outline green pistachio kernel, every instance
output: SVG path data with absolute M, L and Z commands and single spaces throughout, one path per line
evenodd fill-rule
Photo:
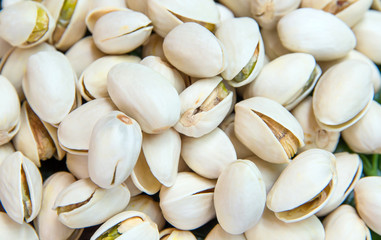
M 43 9 L 39 7 L 37 9 L 37 13 L 36 24 L 32 32 L 27 40 L 27 43 L 30 44 L 36 42 L 43 37 L 48 30 L 49 26 L 49 18 L 47 12 Z
M 241 82 L 245 80 L 250 76 L 254 69 L 258 60 L 259 50 L 259 42 L 256 48 L 252 57 L 246 65 L 233 79 L 233 81 L 237 82 Z
M 104 234 L 97 238 L 97 240 L 113 240 L 122 235 L 118 232 L 118 226 L 119 228 L 120 224 L 118 224 L 113 227 L 107 230 Z
M 59 17 L 57 21 L 56 27 L 54 32 L 53 35 L 53 41 L 54 43 L 58 42 L 61 38 L 66 29 L 69 24 L 74 12 L 77 2 L 77 0 L 65 0 L 61 9 Z

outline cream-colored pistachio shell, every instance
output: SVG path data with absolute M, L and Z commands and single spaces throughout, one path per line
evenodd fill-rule
M 216 224 L 214 228 L 209 232 L 205 239 L 206 240 L 218 240 L 222 239 L 231 240 L 246 240 L 246 238 L 244 235 L 244 234 L 233 235 L 229 233 L 226 232 L 220 225 L 221 224 Z
M 180 94 L 181 108 L 181 115 L 180 120 L 176 123 L 175 128 L 177 131 L 187 136 L 194 137 L 199 137 L 212 131 L 221 123 L 230 110 L 233 103 L 233 92 L 234 90 L 226 86 L 226 83 L 222 82 L 222 78 L 217 76 L 212 78 L 200 79 L 188 87 Z
M 160 232 L 160 240 L 174 240 L 178 239 L 185 240 L 196 240 L 196 238 L 193 234 L 192 232 L 188 231 L 179 230 L 174 228 L 168 228 L 161 231 Z
M 373 0 L 372 7 L 371 5 L 372 8 L 377 10 L 380 11 L 381 11 L 381 1 L 379 0 Z
M 141 190 L 137 188 L 132 179 L 131 174 L 124 183 L 128 188 L 130 192 L 132 198 L 133 197 L 134 197 L 142 193 L 142 191 Z
M 0 146 L 0 165 L 1 167 L 1 163 L 10 155 L 15 152 L 15 149 L 12 143 L 10 142 Z
M 66 156 L 66 165 L 70 173 L 74 175 L 77 179 L 89 178 L 88 167 L 88 156 L 86 155 L 76 155 L 71 153 L 67 153 Z
M 54 30 L 55 24 L 54 20 L 52 16 L 45 6 L 37 2 L 33 1 L 24 1 L 13 4 L 1 11 L 0 18 L 0 34 L 3 39 L 9 42 L 12 46 L 16 46 L 20 47 L 25 48 L 31 47 L 36 45 L 47 40 Z M 36 32 L 40 32 L 45 30 L 45 33 L 37 39 L 29 40 L 30 37 Z M 42 14 L 44 15 L 44 19 L 38 20 L 38 9 L 40 9 Z M 36 26 L 36 21 L 38 21 L 44 28 L 41 29 L 41 26 Z
M 314 148 L 318 148 L 326 150 L 332 152 L 335 150 L 340 138 L 340 132 L 326 130 L 320 127 L 316 121 L 312 106 L 312 97 L 308 96 L 291 111 L 293 115 L 299 122 L 303 129 L 305 146 L 301 147 L 298 151 L 301 152 L 310 149 Z
M 268 56 L 270 60 L 272 60 L 285 54 L 291 53 L 291 51 L 284 47 L 282 44 L 277 31 L 276 29 L 270 29 L 272 30 L 266 29 L 261 29 L 261 35 L 263 39 L 265 50 L 266 56 Z
M 361 218 L 357 215 L 356 211 L 351 205 L 343 204 L 325 218 L 324 218 L 323 222 L 325 230 L 326 240 L 335 240 L 340 239 L 355 240 L 362 239 L 366 240 L 370 240 L 371 238 L 370 232 Z
M 266 203 L 268 208 L 276 213 L 277 218 L 285 222 L 296 222 L 307 218 L 316 213 L 326 205 L 332 196 L 337 186 L 337 176 L 335 164 L 335 156 L 331 153 L 327 151 L 319 149 L 310 149 L 299 154 L 292 160 L 279 177 L 268 194 Z
M 190 76 L 198 78 L 206 78 L 213 77 L 223 72 L 227 64 L 225 49 L 219 40 L 206 28 L 199 24 L 193 22 L 189 22 L 180 25 L 171 30 L 164 39 L 163 46 L 164 54 L 170 63 L 179 70 Z
M 236 160 L 237 156 L 234 147 L 229 138 L 221 129 L 217 127 L 213 131 L 198 138 L 183 136 L 182 139 L 181 155 L 184 160 L 189 167 L 194 171 L 200 175 L 207 178 L 213 179 L 217 179 L 225 167 Z
M 140 12 L 146 15 L 148 14 L 147 11 L 147 4 L 148 0 L 125 0 L 125 2 L 128 8 L 132 10 Z
M 89 178 L 85 179 L 81 179 L 71 184 L 59 193 L 54 204 L 53 209 L 57 211 L 59 220 L 65 225 L 71 228 L 82 228 L 96 225 L 104 222 L 111 217 L 125 209 L 130 199 L 130 193 L 126 186 L 123 184 L 110 189 L 103 189 L 94 184 Z
M 2 0 L 1 4 L 2 8 L 5 8 L 13 4 L 23 1 L 29 1 L 27 0 Z
M 99 98 L 86 103 L 82 105 L 66 116 L 59 126 L 58 129 L 58 137 L 61 147 L 65 150 L 72 153 L 78 154 L 82 154 L 86 155 L 88 150 L 92 131 L 94 126 L 99 119 L 103 116 L 107 114 L 112 111 L 117 110 L 116 106 L 112 103 L 111 99 L 107 98 Z
M 148 67 L 149 67 L 163 75 L 167 81 L 173 85 L 179 94 L 185 89 L 185 84 L 184 80 L 179 71 L 166 62 L 161 59 L 160 57 L 154 56 L 148 56 L 146 57 L 140 61 L 140 63 Z
M 169 187 L 162 186 L 159 197 L 160 197 L 160 205 L 164 218 L 175 227 L 182 230 L 189 230 L 197 228 L 203 225 L 215 217 L 215 212 L 213 204 L 213 200 L 215 181 L 201 177 L 195 173 L 186 172 L 179 173 L 173 186 Z
M 7 238 L 8 239 L 29 240 L 39 240 L 39 238 L 33 227 L 31 225 L 24 222 L 20 223 L 18 223 L 12 220 L 6 213 L 2 212 L 0 212 L 0 235 Z
M 141 64 L 133 63 L 120 63 L 112 68 L 109 72 L 107 86 L 109 94 L 113 102 L 117 105 L 120 110 L 135 119 L 139 124 L 144 132 L 151 134 L 157 134 L 175 125 L 180 116 L 180 99 L 176 90 L 165 78 L 165 77 L 152 69 Z
M 286 223 L 278 219 L 273 212 L 265 208 L 262 217 L 258 223 L 252 228 L 245 232 L 246 240 L 257 240 L 261 239 L 272 240 L 278 240 L 280 236 L 282 240 L 283 239 L 306 240 L 325 240 L 325 234 L 323 226 L 319 219 L 314 215 L 310 217 L 300 221 L 291 223 Z
M 15 135 L 19 131 L 20 121 L 20 104 L 18 96 L 15 88 L 8 79 L 0 75 L 0 146 L 10 141 Z
M 354 190 L 356 207 L 358 213 L 361 218 L 366 224 L 369 228 L 381 236 L 381 222 L 379 221 L 381 218 L 381 209 L 380 205 L 381 203 L 381 176 L 373 176 L 371 177 L 365 177 L 360 179 L 357 183 Z
M 130 52 L 144 43 L 148 38 L 153 28 L 151 25 L 151 20 L 142 13 L 128 10 L 129 11 L 116 11 L 108 13 L 98 19 L 94 26 L 93 35 L 94 41 L 97 47 L 102 51 L 108 54 L 121 54 Z
M 164 38 L 155 33 L 152 33 L 147 41 L 143 44 L 142 51 L 142 57 L 153 56 L 157 56 L 161 58 L 163 60 L 167 61 L 167 60 L 164 54 L 163 48 L 163 44 Z
M 220 0 L 219 2 L 226 6 L 227 7 L 233 12 L 235 16 L 240 17 L 251 17 L 250 4 L 250 0 Z
M 42 178 L 39 170 L 34 163 L 22 154 L 22 153 L 18 151 L 8 156 L 3 162 L 0 169 L 0 193 L 0 199 L 3 206 L 8 215 L 17 223 L 22 224 L 25 218 L 25 222 L 30 222 L 37 217 L 41 207 L 42 195 Z
M 277 26 L 280 39 L 283 45 L 290 50 L 296 52 L 302 52 L 309 53 L 314 56 L 316 60 L 333 60 L 344 56 L 356 46 L 356 39 L 354 34 L 346 24 L 332 14 L 320 10 L 309 8 L 300 8 L 289 13 L 280 20 Z
M 229 8 L 222 4 L 216 2 L 217 9 L 219 13 L 219 22 L 222 23 L 224 21 L 229 19 L 234 18 L 234 14 Z M 217 26 L 218 27 L 219 23 Z
M 227 65 L 225 69 L 220 75 L 230 84 L 235 87 L 239 87 L 247 84 L 253 81 L 260 71 L 264 63 L 264 47 L 258 25 L 252 18 L 244 17 L 240 18 L 232 18 L 225 21 L 220 24 L 216 32 L 216 37 L 221 41 L 227 55 Z
M 126 240 L 130 239 L 149 240 L 159 240 L 159 232 L 157 226 L 147 215 L 142 212 L 136 211 L 125 211 L 115 215 L 109 219 L 97 229 L 90 239 L 91 240 L 103 239 L 103 235 L 115 228 L 116 228 L 118 236 L 117 238 L 111 237 L 110 239 Z
M 235 106 L 235 117 L 234 128 L 236 136 L 239 140 L 255 154 L 263 160 L 274 163 L 285 163 L 289 162 L 291 157 L 297 152 L 298 148 L 304 146 L 303 137 L 303 132 L 302 128 L 296 119 L 281 105 L 273 100 L 261 97 L 254 97 L 239 102 Z
M 312 100 L 313 110 L 318 124 L 324 129 L 334 131 L 341 131 L 357 122 L 366 112 L 369 108 L 371 104 L 374 92 L 371 77 L 371 68 L 367 64 L 357 60 L 346 60 L 336 65 L 325 72 L 319 80 L 315 87 Z M 338 86 L 342 86 L 338 89 L 334 88 Z

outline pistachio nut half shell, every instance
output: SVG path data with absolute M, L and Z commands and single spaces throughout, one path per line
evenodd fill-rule
M 160 232 L 160 240 L 174 240 L 178 239 L 185 240 L 196 240 L 196 238 L 193 234 L 192 232 L 188 231 L 180 230 L 173 228 L 168 228 L 161 231 Z
M 20 223 L 15 222 L 14 220 L 9 217 L 6 213 L 2 212 L 0 212 L 0 232 L 1 236 L 7 236 L 5 237 L 9 239 L 28 240 L 39 240 L 39 237 L 32 226 L 31 225 L 24 222 Z
M 218 240 L 222 239 L 237 240 L 247 240 L 244 234 L 233 235 L 233 234 L 228 233 L 222 228 L 220 224 L 217 223 L 213 228 L 208 234 L 205 239 L 206 240 Z

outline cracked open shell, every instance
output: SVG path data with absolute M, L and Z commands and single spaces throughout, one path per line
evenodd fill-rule
M 130 52 L 144 43 L 148 38 L 153 28 L 151 25 L 151 21 L 148 17 L 141 13 L 130 10 L 121 10 L 119 11 L 114 11 L 106 14 L 98 19 L 94 25 L 93 36 L 96 46 L 102 51 L 108 54 L 121 54 Z
M 304 137 L 304 143 L 306 144 L 297 151 L 300 152 L 310 149 L 314 148 L 318 148 L 326 150 L 332 152 L 335 150 L 340 138 L 340 132 L 326 130 L 320 127 L 316 121 L 312 106 L 312 97 L 308 96 L 291 111 L 293 115 L 299 122 L 303 129 Z
M 152 240 L 159 240 L 159 232 L 156 225 L 147 215 L 142 212 L 136 211 L 125 211 L 116 215 L 109 219 L 97 229 L 97 230 L 92 236 L 89 240 L 100 240 L 104 239 L 111 240 L 125 240 L 129 239 Z
M 371 239 L 370 231 L 369 230 L 361 218 L 357 215 L 356 211 L 351 205 L 343 204 L 325 218 L 324 218 L 323 222 L 326 236 L 325 239 L 328 240 L 344 239 L 351 240 L 356 240 L 360 239 L 369 240 Z
M 163 46 L 164 53 L 168 61 L 179 70 L 192 77 L 201 78 L 207 78 L 216 76 L 225 70 L 227 63 L 227 54 L 222 44 L 215 35 L 206 28 L 199 24 L 192 22 L 184 23 L 172 29 L 164 39 Z
M 300 102 L 312 91 L 322 72 L 312 55 L 304 53 L 290 53 L 279 57 L 273 60 L 264 66 L 255 81 L 246 87 L 244 94 L 244 98 L 248 98 L 258 96 L 269 98 L 276 101 L 281 104 L 287 109 L 290 110 L 296 106 Z
M 131 173 L 137 161 L 141 149 L 142 139 L 142 133 L 139 124 L 133 119 L 119 111 L 113 111 L 99 119 L 95 125 L 92 132 L 90 142 L 88 154 L 88 161 L 89 175 L 92 181 L 102 188 L 112 188 L 124 182 Z
M 219 13 L 216 6 L 215 2 L 212 0 L 184 0 L 180 2 L 175 0 L 148 0 L 147 5 L 148 9 L 147 10 L 148 15 L 152 22 L 155 28 L 155 32 L 161 36 L 164 37 L 174 28 L 177 26 L 187 22 L 195 22 L 207 28 L 208 30 L 213 31 L 219 22 Z
M 11 84 L 7 78 L 0 76 L 0 146 L 10 141 L 15 135 L 19 131 L 20 123 L 20 104 L 18 96 L 16 90 L 12 84 Z
M 343 57 L 355 47 L 356 43 L 356 39 L 354 34 L 350 28 L 342 21 L 333 15 L 324 11 L 310 8 L 300 8 L 289 13 L 280 20 L 277 26 L 278 33 L 283 46 L 294 52 L 301 52 L 308 53 L 314 56 L 317 61 L 322 60 L 327 61 Z
M 30 222 L 37 217 L 41 207 L 42 195 L 42 178 L 39 170 L 34 163 L 22 154 L 22 153 L 18 151 L 8 156 L 3 162 L 0 169 L 0 187 L 3 191 L 0 191 L 0 199 L 3 206 L 8 215 L 17 223 L 22 224 L 25 218 L 25 222 Z
M 63 240 L 68 240 L 66 239 L 74 240 L 79 238 L 83 230 L 84 229 L 73 229 L 69 228 L 61 223 L 58 219 L 57 213 L 52 209 L 56 198 L 59 193 L 68 186 L 74 182 L 75 182 L 75 178 L 70 173 L 66 172 L 57 172 L 46 179 L 43 186 L 42 201 L 42 206 L 38 216 L 34 221 L 35 226 L 39 236 L 40 240 L 48 240 L 52 239 Z
M 250 6 L 250 0 L 220 0 L 219 2 L 224 5 L 228 8 L 233 12 L 235 16 L 240 17 L 251 17 Z
M 113 103 L 110 98 L 99 98 L 86 103 L 82 105 L 76 109 L 66 116 L 60 124 L 58 128 L 58 136 L 59 142 L 62 148 L 66 151 L 75 154 L 86 155 L 88 152 L 91 135 L 93 128 L 98 120 L 103 116 L 107 114 L 112 111 L 117 110 L 116 106 Z
M 281 105 L 273 100 L 261 97 L 254 97 L 239 102 L 235 106 L 235 117 L 234 128 L 236 136 L 239 140 L 255 154 L 263 160 L 274 163 L 288 163 L 290 160 L 296 153 L 300 147 L 304 146 L 303 137 L 303 132 L 302 128 L 296 119 Z
M 272 60 L 285 54 L 291 53 L 291 51 L 284 47 L 282 44 L 278 34 L 277 29 L 270 29 L 272 30 L 266 29 L 261 29 L 261 35 L 263 39 L 265 50 L 266 56 L 271 60 Z
M 222 239 L 237 240 L 246 240 L 246 238 L 244 235 L 244 234 L 233 235 L 229 233 L 228 233 L 217 223 L 213 229 L 209 232 L 205 239 L 206 240 L 218 240 Z
M 213 197 L 214 193 L 215 181 L 201 177 L 195 173 L 187 172 L 180 172 L 177 177 L 175 184 L 171 187 L 167 187 L 163 186 L 160 191 L 159 198 L 160 196 L 160 205 L 164 218 L 175 227 L 182 230 L 189 230 L 197 228 L 203 225 L 215 217 L 215 211 L 213 203 Z
M 155 33 L 152 33 L 147 41 L 143 44 L 142 51 L 142 57 L 155 56 L 157 56 L 161 58 L 162 60 L 167 61 L 167 60 L 164 54 L 163 48 L 163 44 L 164 38 Z
M 381 218 L 381 176 L 375 176 L 373 177 L 365 177 L 360 179 L 357 183 L 354 190 L 356 208 L 359 215 L 369 228 L 381 236 L 381 222 L 379 221 Z
M 237 159 L 237 156 L 233 145 L 227 135 L 221 129 L 217 127 L 213 131 L 198 138 L 189 137 L 185 136 L 182 137 L 181 156 L 189 167 L 194 171 L 200 175 L 207 178 L 213 179 L 217 179 L 218 177 L 225 167 Z
M 332 131 L 341 131 L 349 127 L 358 121 L 364 115 L 371 105 L 372 99 L 374 94 L 373 85 L 371 79 L 371 68 L 367 64 L 357 60 L 346 60 L 332 67 L 322 75 L 315 87 L 312 100 L 314 114 L 319 125 L 324 129 Z M 335 88 L 341 85 L 340 89 Z
M 47 40 L 52 33 L 55 26 L 54 19 L 45 6 L 39 3 L 32 1 L 23 1 L 11 5 L 0 12 L 0 34 L 3 39 L 7 41 L 13 46 L 25 48 L 31 47 Z
M 264 63 L 264 47 L 258 25 L 253 18 L 243 17 L 241 18 L 232 18 L 225 21 L 220 24 L 215 34 L 218 39 L 222 42 L 227 56 L 227 65 L 225 69 L 220 75 L 231 85 L 235 87 L 239 87 L 247 84 L 253 81 L 254 79 L 259 73 Z
M 39 240 L 39 237 L 32 226 L 31 225 L 24 222 L 20 223 L 22 224 L 17 223 L 10 218 L 6 213 L 2 212 L 0 212 L 0 232 L 1 236 L 7 236 L 5 237 L 10 239 L 27 240 Z
M 161 231 L 160 232 L 160 240 L 175 240 L 179 239 L 184 240 L 196 240 L 196 238 L 193 234 L 192 232 L 188 231 L 179 230 L 174 228 L 168 228 Z
M 269 209 L 275 212 L 277 218 L 287 223 L 300 221 L 313 215 L 325 206 L 333 195 L 333 193 L 337 186 L 337 177 L 335 156 L 331 153 L 327 151 L 319 149 L 310 149 L 299 154 L 292 160 L 279 177 L 268 194 L 266 204 Z
M 92 100 L 96 98 L 109 97 L 107 89 L 107 75 L 111 68 L 116 65 L 123 62 L 129 62 L 136 63 L 140 62 L 140 58 L 136 56 L 122 55 L 118 56 L 105 56 L 98 59 L 93 62 L 84 70 L 79 79 L 77 85 L 79 90 L 83 98 L 88 101 Z
M 15 152 L 15 150 L 13 144 L 10 142 L 0 146 L 0 165 L 1 167 L 1 163 L 10 155 Z
M 222 228 L 227 232 L 231 234 L 241 234 L 254 226 L 260 219 L 264 209 L 266 200 L 266 188 L 261 173 L 254 163 L 248 160 L 237 160 L 227 166 L 222 172 L 218 178 L 215 188 L 214 195 L 214 203 L 217 219 Z
M 59 193 L 54 204 L 53 209 L 56 210 L 59 220 L 65 225 L 71 228 L 83 228 L 100 224 L 104 222 L 111 217 L 125 209 L 130 199 L 130 194 L 128 188 L 123 184 L 110 189 L 102 189 L 95 184 L 88 178 L 86 179 L 81 179 L 71 184 Z
M 144 132 L 151 134 L 156 134 L 162 132 L 176 124 L 180 116 L 180 99 L 176 90 L 165 78 L 164 76 L 152 69 L 141 64 L 133 63 L 120 63 L 112 68 L 109 72 L 107 86 L 109 94 L 113 102 L 117 105 L 120 110 L 135 119 L 139 124 Z
M 66 165 L 70 173 L 74 175 L 77 179 L 89 178 L 88 167 L 88 155 L 78 155 L 70 153 L 67 153 L 66 156 Z
M 180 94 L 181 108 L 181 117 L 174 127 L 179 132 L 187 136 L 194 137 L 199 137 L 212 131 L 221 123 L 228 113 L 231 108 L 233 101 L 233 92 L 234 90 L 226 86 L 221 77 L 212 77 L 214 78 L 202 79 L 197 81 L 188 87 Z

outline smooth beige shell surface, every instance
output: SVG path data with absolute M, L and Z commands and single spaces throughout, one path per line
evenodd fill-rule
M 160 232 L 160 240 L 174 240 L 178 239 L 185 240 L 196 240 L 196 238 L 193 234 L 192 232 L 188 231 L 179 230 L 174 228 L 169 228 L 165 229 Z
M 39 238 L 33 227 L 31 225 L 24 222 L 21 224 L 17 223 L 10 218 L 6 213 L 2 212 L 0 212 L 0 232 L 1 236 L 5 236 L 10 239 L 27 240 L 39 240 Z
M 206 240 L 218 240 L 222 239 L 235 240 L 246 240 L 246 238 L 244 235 L 244 234 L 233 235 L 229 233 L 228 233 L 224 230 L 223 229 L 220 224 L 217 223 L 213 229 L 209 232 L 205 239 Z

